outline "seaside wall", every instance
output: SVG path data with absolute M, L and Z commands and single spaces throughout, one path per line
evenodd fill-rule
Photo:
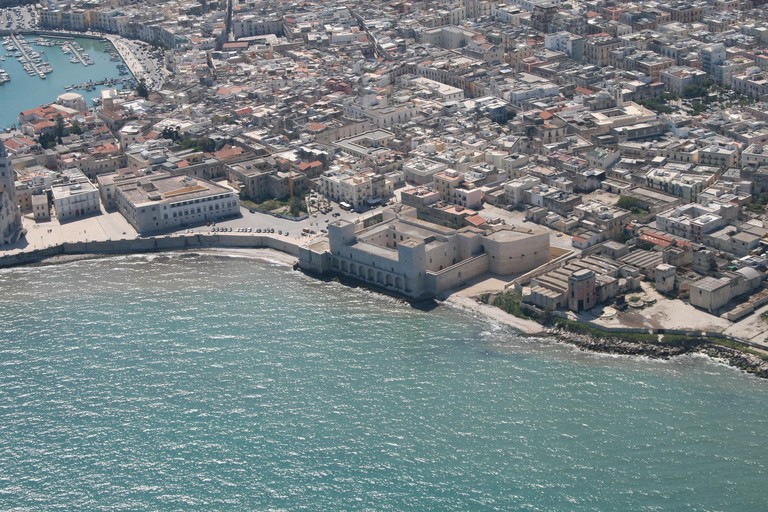
M 42 36 L 74 38 L 83 38 L 99 40 L 104 39 L 108 36 L 118 36 L 115 34 L 111 34 L 91 32 L 71 32 L 63 30 L 43 29 L 28 29 L 21 32 L 14 30 L 0 29 L 0 36 L 4 37 L 13 34 L 19 35 Z
M 62 255 L 148 253 L 153 252 L 210 248 L 268 248 L 299 257 L 299 245 L 289 240 L 266 236 L 240 235 L 225 235 L 189 234 L 187 235 L 174 235 L 126 240 L 84 242 L 64 243 L 53 247 L 10 255 L 0 256 L 0 268 L 16 266 L 39 262 L 51 257 Z
M 470 279 L 474 278 L 488 271 L 489 260 L 487 252 L 480 255 L 460 262 L 440 271 L 426 273 L 426 289 L 432 294 L 437 295 L 447 290 L 458 287 L 466 283 Z
M 300 267 L 303 271 L 322 275 L 330 270 L 329 255 L 324 249 L 316 250 L 312 247 L 301 246 L 298 254 Z

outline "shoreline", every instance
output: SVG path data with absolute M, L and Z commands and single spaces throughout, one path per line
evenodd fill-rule
M 57 261 L 63 259 L 69 260 L 91 258 L 97 256 L 103 256 L 125 254 L 139 254 L 178 251 L 220 249 L 229 250 L 270 249 L 284 253 L 288 257 L 297 258 L 299 247 L 294 241 L 263 235 L 207 235 L 197 234 L 166 235 L 157 237 L 141 237 L 133 239 L 108 240 L 84 242 L 66 242 L 40 249 L 17 252 L 0 256 L 0 268 L 6 268 Z
M 768 362 L 753 354 L 733 348 L 721 345 L 707 339 L 698 344 L 676 345 L 666 345 L 643 342 L 631 342 L 607 335 L 603 336 L 598 336 L 576 333 L 560 329 L 552 329 L 547 334 L 558 343 L 570 345 L 586 352 L 631 356 L 647 357 L 653 359 L 669 359 L 674 357 L 692 354 L 700 354 L 759 378 L 768 379 Z
M 33 267 L 58 265 L 75 262 L 124 256 L 144 256 L 168 254 L 195 254 L 213 256 L 254 259 L 292 268 L 296 258 L 287 253 L 271 248 L 213 248 L 168 249 L 168 250 L 148 252 L 144 251 L 116 253 L 99 253 L 61 254 L 47 257 L 39 261 L 5 268 L 8 269 L 29 266 Z
M 476 297 L 459 296 L 455 294 L 446 298 L 443 304 L 476 314 L 489 321 L 496 322 L 511 328 L 527 336 L 541 336 L 560 344 L 568 345 L 585 352 L 663 359 L 692 354 L 700 354 L 760 378 L 768 379 L 768 362 L 751 353 L 718 344 L 710 339 L 697 344 L 670 344 L 666 345 L 643 342 L 632 342 L 613 337 L 608 332 L 604 335 L 581 334 L 561 329 L 547 328 L 535 321 L 517 317 L 504 311 L 500 308 L 483 303 Z
M 442 303 L 449 306 L 481 316 L 490 321 L 496 322 L 512 328 L 530 336 L 545 336 L 548 334 L 546 328 L 533 320 L 523 319 L 510 314 L 496 307 L 485 304 L 473 297 L 465 296 L 454 293 L 446 298 Z
M 455 308 L 486 320 L 508 326 L 526 336 L 539 336 L 589 352 L 666 359 L 677 356 L 698 353 L 727 364 L 759 378 L 768 378 L 768 362 L 753 354 L 706 340 L 699 344 L 678 345 L 665 345 L 643 342 L 632 342 L 613 337 L 608 332 L 604 335 L 583 334 L 560 329 L 547 328 L 534 320 L 516 317 L 495 306 L 483 303 L 476 297 L 454 293 L 436 302 L 442 305 Z M 288 252 L 272 247 L 217 247 L 205 246 L 191 247 L 186 245 L 181 247 L 156 248 L 148 250 L 134 250 L 110 252 L 87 252 L 51 254 L 40 259 L 4 267 L 23 266 L 44 266 L 62 264 L 79 261 L 129 255 L 144 255 L 168 253 L 175 254 L 193 254 L 229 257 L 251 258 L 291 268 L 296 261 L 296 257 Z

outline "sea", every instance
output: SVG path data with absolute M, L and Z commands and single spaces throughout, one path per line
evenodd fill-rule
M 419 309 L 397 299 L 296 273 L 276 260 L 201 254 L 180 253 L 122 256 L 0 271 L 0 507 L 4 511 L 190 510 L 277 511 L 768 511 L 768 383 L 703 356 L 686 356 L 667 361 L 587 353 L 546 339 L 523 336 L 493 321 L 444 304 Z
M 43 60 L 52 63 L 53 71 L 43 80 L 38 75 L 29 76 L 15 57 L 8 56 L 5 47 L 0 45 L 0 55 L 5 57 L 4 61 L 0 60 L 0 67 L 8 72 L 11 80 L 0 86 L 0 129 L 10 128 L 17 124 L 19 112 L 45 104 L 55 102 L 58 95 L 67 92 L 73 92 L 83 95 L 90 105 L 90 100 L 98 97 L 101 90 L 107 88 L 121 88 L 121 85 L 100 86 L 88 91 L 83 88 L 77 88 L 67 91 L 67 87 L 86 83 L 90 80 L 97 82 L 107 78 L 127 78 L 120 75 L 117 67 L 122 61 L 112 61 L 107 51 L 113 49 L 112 44 L 99 39 L 85 38 L 68 38 L 79 43 L 87 54 L 91 56 L 94 64 L 87 66 L 70 62 L 71 54 L 65 54 L 60 46 L 45 47 L 34 43 L 38 36 L 26 35 L 25 39 L 30 42 L 31 49 L 41 54 Z M 53 41 L 63 40 L 47 36 L 42 36 Z

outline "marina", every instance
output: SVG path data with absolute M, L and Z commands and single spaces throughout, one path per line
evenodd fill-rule
M 123 62 L 111 42 L 97 39 L 52 36 L 10 35 L 2 38 L 3 47 L 0 52 L 5 60 L 0 63 L 0 104 L 14 106 L 0 110 L 0 129 L 9 128 L 15 125 L 20 111 L 55 101 L 57 96 L 65 92 L 76 92 L 81 94 L 90 102 L 98 97 L 101 89 L 107 88 L 130 89 L 135 87 L 135 81 L 130 72 L 126 73 Z M 69 63 L 74 58 L 76 63 Z

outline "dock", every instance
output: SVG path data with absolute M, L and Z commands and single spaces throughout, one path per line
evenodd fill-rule
M 91 65 L 93 62 L 85 58 L 84 54 L 79 47 L 74 44 L 68 42 L 63 44 L 62 48 L 66 47 L 69 48 L 74 56 L 82 65 L 87 66 Z
M 23 57 L 29 65 L 33 70 L 40 78 L 45 79 L 46 75 L 40 68 L 39 64 L 36 63 L 34 58 L 30 55 L 28 51 L 29 47 L 27 42 L 20 37 L 12 34 L 10 36 L 14 44 L 18 50 L 22 53 Z

